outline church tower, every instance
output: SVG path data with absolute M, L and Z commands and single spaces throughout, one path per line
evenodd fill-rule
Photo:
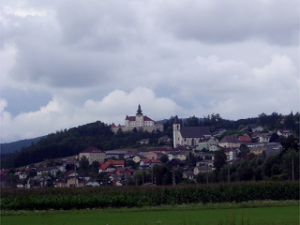
M 176 114 L 173 124 L 173 147 L 176 148 L 179 144 L 180 146 L 180 124 L 177 116 Z

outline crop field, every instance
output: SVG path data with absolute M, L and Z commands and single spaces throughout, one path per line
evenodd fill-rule
M 266 225 L 271 224 L 299 224 L 299 201 L 264 201 L 262 202 L 234 203 L 212 204 L 179 205 L 136 208 L 102 209 L 93 209 L 58 211 L 53 210 L 43 211 L 10 211 L 2 212 L 1 217 L 1 225 L 34 225 L 38 224 L 51 225 L 92 225 L 96 224 L 121 225 L 169 225 L 167 224 L 182 225 L 215 224 L 217 225 L 226 224 L 230 225 L 237 224 L 262 224 Z
M 18 190 L 3 190 L 1 194 L 0 206 L 2 210 L 64 210 L 94 208 L 117 208 L 128 207 L 126 208 L 138 207 L 168 205 L 220 203 L 227 202 L 241 202 L 271 200 L 299 200 L 299 182 L 250 182 L 248 183 L 238 183 L 224 184 L 204 185 L 182 186 L 156 187 L 111 187 L 89 188 L 58 188 L 40 189 Z

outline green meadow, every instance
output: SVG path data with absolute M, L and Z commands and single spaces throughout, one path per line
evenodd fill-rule
M 299 201 L 281 201 L 275 202 L 266 201 L 262 202 L 234 203 L 212 204 L 178 205 L 170 206 L 145 207 L 139 208 L 124 208 L 114 209 L 110 208 L 104 209 L 89 209 L 79 210 L 57 211 L 53 210 L 43 211 L 1 211 L 1 225 L 33 225 L 37 224 L 46 225 L 92 225 L 99 224 L 118 225 L 122 224 L 127 225 L 147 225 L 158 224 L 165 225 L 170 224 L 179 225 L 214 224 L 218 225 L 227 224 L 299 224 Z

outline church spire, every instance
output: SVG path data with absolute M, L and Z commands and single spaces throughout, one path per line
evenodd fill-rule
M 137 115 L 142 115 L 142 112 L 140 104 L 139 104 L 137 112 L 136 116 Z

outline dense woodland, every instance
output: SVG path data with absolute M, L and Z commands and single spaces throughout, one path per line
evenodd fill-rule
M 49 159 L 64 157 L 77 154 L 90 146 L 94 146 L 104 151 L 125 148 L 134 148 L 141 147 L 137 142 L 142 139 L 146 138 L 150 138 L 150 146 L 159 146 L 158 140 L 161 136 L 166 135 L 172 138 L 172 127 L 174 116 L 169 119 L 164 121 L 164 132 L 157 131 L 150 133 L 135 129 L 133 132 L 124 132 L 118 131 L 115 136 L 111 131 L 109 125 L 99 121 L 70 129 L 58 131 L 40 139 L 37 143 L 32 142 L 31 146 L 23 148 L 19 151 L 9 154 L 1 154 L 1 168 L 16 168 Z M 240 129 L 249 124 L 262 125 L 266 131 L 275 131 L 278 129 L 293 129 L 299 137 L 299 113 L 291 114 L 284 116 L 275 112 L 270 115 L 262 113 L 258 117 L 238 120 L 234 121 L 224 119 L 218 114 L 208 115 L 201 119 L 194 116 L 180 121 L 183 126 L 209 126 L 211 133 L 221 128 L 229 130 L 222 135 L 238 133 Z

